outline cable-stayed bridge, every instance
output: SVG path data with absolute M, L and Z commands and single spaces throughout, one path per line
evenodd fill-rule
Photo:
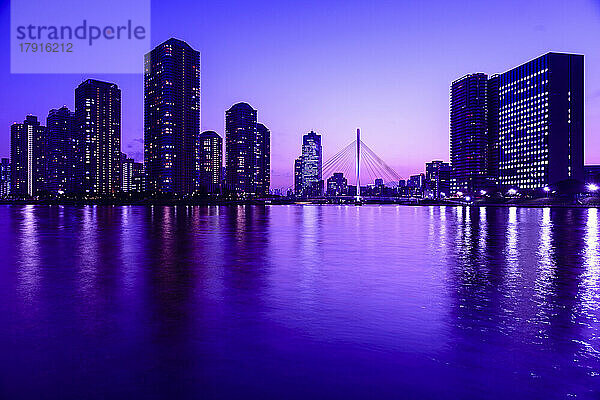
M 349 184 L 356 185 L 357 189 L 357 197 L 360 197 L 360 187 L 362 185 L 374 183 L 376 179 L 383 179 L 384 183 L 394 183 L 394 186 L 398 185 L 398 181 L 402 179 L 400 175 L 382 159 L 368 146 L 361 140 L 360 133 L 360 129 L 357 129 L 356 139 L 343 148 L 323 163 L 322 170 L 322 176 L 325 181 L 335 173 L 342 173 L 347 180 Z

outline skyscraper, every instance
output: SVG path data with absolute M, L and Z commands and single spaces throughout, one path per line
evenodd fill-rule
M 257 123 L 256 134 L 255 155 L 254 176 L 256 187 L 256 194 L 260 196 L 269 194 L 270 188 L 270 131 L 263 123 Z
M 555 53 L 548 53 L 499 75 L 498 105 L 499 181 L 504 186 L 530 190 L 537 189 L 568 179 L 583 180 L 584 60 L 582 55 Z
M 299 159 L 301 163 L 299 195 L 311 197 L 317 197 L 323 195 L 322 164 L 322 153 L 321 136 L 312 131 L 303 136 L 302 150 L 302 154 Z
M 121 190 L 124 192 L 129 192 L 133 191 L 133 174 L 134 158 L 128 158 L 126 154 L 122 153 L 121 166 Z
M 270 131 L 263 125 L 257 123 L 257 111 L 248 104 L 243 102 L 233 105 L 226 113 L 226 175 L 227 189 L 234 194 L 239 196 L 268 195 L 270 181 Z
M 199 141 L 199 157 L 198 162 L 200 171 L 199 175 L 200 191 L 208 193 L 220 193 L 221 172 L 223 161 L 223 140 L 215 131 L 205 131 L 200 134 Z
M 84 142 L 83 167 L 84 165 L 83 188 L 86 193 L 97 195 L 109 195 L 120 191 L 121 137 L 121 92 L 116 84 L 89 79 L 79 85 L 75 91 L 75 111 L 76 125 Z
M 27 197 L 39 195 L 44 191 L 47 178 L 47 161 L 46 148 L 47 136 L 46 127 L 41 125 L 36 116 L 28 115 L 23 123 L 14 123 L 11 127 L 11 194 L 22 197 Z
M 0 198 L 4 198 L 10 195 L 10 160 L 7 158 L 2 158 L 0 161 Z
M 81 132 L 76 128 L 75 119 L 75 114 L 65 106 L 58 109 L 51 109 L 47 117 L 46 123 L 48 135 L 47 145 L 48 157 L 48 173 L 47 190 L 52 193 L 63 192 L 79 192 L 82 188 L 84 171 L 83 170 L 83 141 L 81 137 Z
M 484 183 L 487 174 L 488 160 L 487 77 L 484 73 L 468 74 L 453 82 L 451 86 L 450 109 L 450 155 L 452 168 L 451 179 L 451 192 L 473 192 Z
M 499 132 L 499 82 L 500 80 L 498 74 L 492 76 L 488 79 L 487 90 L 487 128 L 488 132 L 487 161 L 487 178 L 489 182 L 495 185 L 499 183 L 499 142 L 498 138 Z
M 199 168 L 197 162 L 201 112 L 200 82 L 201 76 L 200 53 L 189 46 L 186 42 L 172 38 L 156 47 L 145 55 L 144 96 L 144 160 L 147 177 L 147 189 L 154 192 L 188 195 L 197 189 Z

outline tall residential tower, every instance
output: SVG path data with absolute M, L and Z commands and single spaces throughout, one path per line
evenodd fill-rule
M 76 126 L 83 141 L 83 188 L 85 193 L 95 195 L 109 195 L 114 194 L 120 190 L 121 178 L 120 172 L 121 156 L 121 92 L 117 85 L 113 83 L 89 79 L 79 85 L 75 91 L 75 112 Z
M 46 189 L 47 173 L 47 134 L 46 127 L 41 125 L 36 116 L 28 115 L 23 123 L 14 123 L 11 127 L 10 159 L 11 175 L 11 194 L 20 197 L 29 197 L 38 195 Z
M 201 104 L 200 81 L 200 53 L 183 41 L 171 38 L 156 47 L 145 55 L 144 96 L 144 161 L 147 177 L 147 191 L 188 196 L 196 190 L 198 183 L 198 137 L 200 133 Z
M 237 196 L 261 196 L 269 193 L 270 179 L 270 132 L 263 124 L 257 123 L 257 111 L 248 104 L 243 102 L 233 105 L 226 113 L 226 181 L 228 191 Z

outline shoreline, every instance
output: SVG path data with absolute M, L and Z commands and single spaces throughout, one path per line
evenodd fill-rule
M 450 207 L 496 207 L 509 208 L 513 207 L 524 208 L 600 208 L 600 201 L 587 203 L 563 202 L 546 202 L 536 203 L 524 202 L 516 203 L 485 202 L 477 201 L 468 203 L 464 202 L 409 201 L 366 201 L 359 205 L 351 202 L 345 203 L 333 203 L 318 201 L 297 201 L 275 200 L 215 201 L 187 201 L 183 200 L 175 201 L 158 200 L 128 201 L 95 200 L 81 201 L 60 201 L 38 200 L 0 200 L 0 205 L 78 206 L 240 206 L 244 205 L 261 206 L 292 205 L 297 206 L 381 206 L 387 205 L 424 207 L 431 206 L 439 207 L 443 206 Z

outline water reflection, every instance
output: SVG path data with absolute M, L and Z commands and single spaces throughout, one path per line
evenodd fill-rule
M 440 398 L 440 387 L 449 398 L 476 398 L 484 392 L 490 398 L 564 398 L 596 395 L 600 373 L 600 230 L 597 209 L 544 209 L 456 207 L 343 206 L 203 207 L 0 207 L 1 239 L 10 244 L 2 276 L 3 298 L 11 312 L 1 312 L 3 349 L 9 393 L 23 392 L 34 399 L 68 374 L 65 398 L 73 398 L 92 386 L 98 398 L 114 398 L 121 388 L 130 388 L 132 397 L 233 397 L 242 393 L 262 397 L 283 397 L 292 392 L 315 398 L 324 393 L 346 397 L 392 397 L 404 392 L 415 398 Z M 434 374 L 439 385 L 426 385 Z

